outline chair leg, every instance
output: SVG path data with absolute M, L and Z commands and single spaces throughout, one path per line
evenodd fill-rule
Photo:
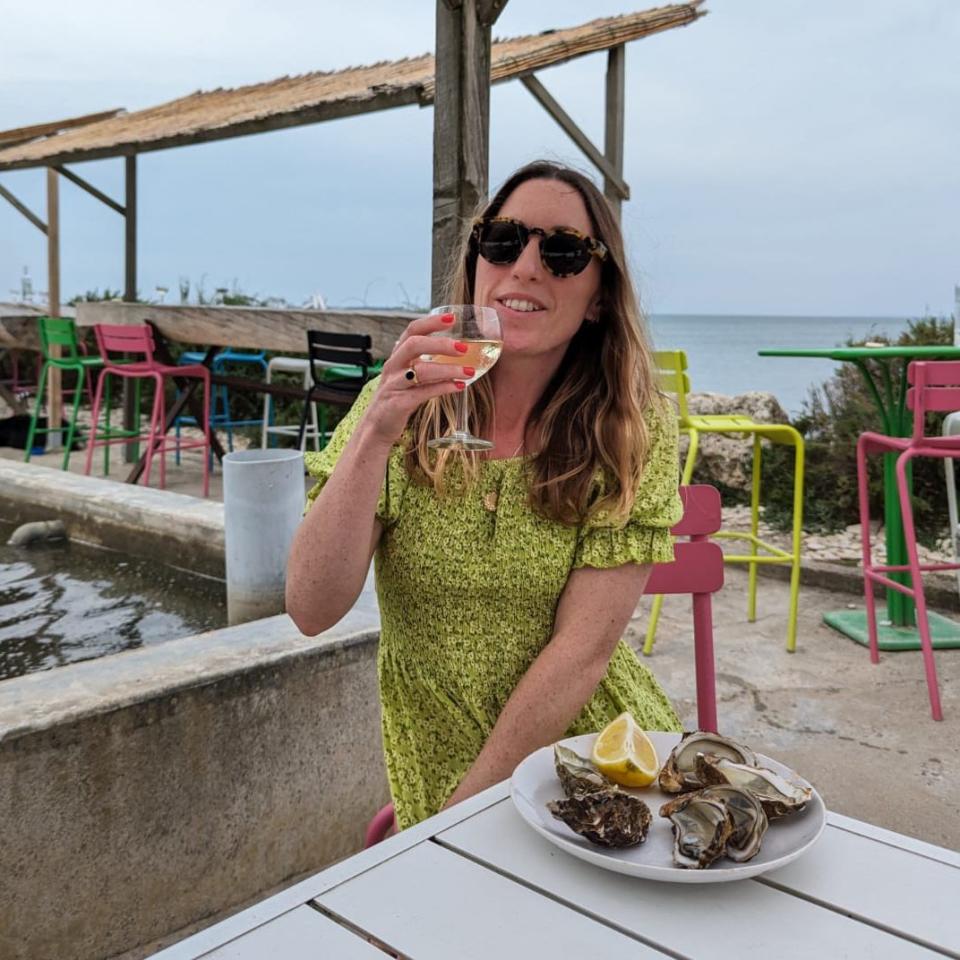
M 212 453 L 211 434 L 211 427 L 209 413 L 210 408 L 209 404 L 211 385 L 209 374 L 203 376 L 203 404 L 204 414 L 203 433 L 205 444 L 201 449 L 204 467 L 203 482 L 203 497 L 207 498 L 209 494 L 210 469 Z
M 264 394 L 262 421 L 261 428 L 261 448 L 266 449 L 268 445 L 268 426 L 272 424 L 272 395 L 268 392 Z M 271 382 L 270 370 L 268 366 L 266 374 L 266 383 L 268 386 Z
M 311 406 L 311 391 L 308 389 L 304 399 L 304 403 L 296 440 L 298 449 L 304 452 L 306 445 L 306 424 L 309 410 Z
M 62 468 L 64 471 L 68 470 L 71 450 L 75 438 L 77 420 L 82 392 L 86 378 L 84 366 L 79 366 L 76 371 L 77 380 L 73 398 L 72 413 L 67 432 Z
M 49 363 L 44 361 L 38 381 L 38 385 L 36 399 L 33 413 L 28 429 L 24 461 L 29 462 L 31 456 L 36 433 L 38 420 L 42 407 L 46 380 Z
M 159 432 L 156 443 L 160 461 L 160 489 L 166 490 L 166 453 L 167 449 L 165 429 L 166 419 L 165 391 L 161 385 L 158 389 L 160 399 L 159 406 L 159 416 L 158 420 Z
M 680 480 L 681 485 L 689 485 L 693 474 L 699 443 L 699 431 L 691 427 L 688 431 L 689 443 Z
M 754 434 L 751 488 L 750 556 L 754 558 L 758 556 L 758 551 L 756 541 L 759 531 L 759 516 L 762 457 L 762 449 L 759 434 Z M 748 622 L 755 622 L 756 617 L 757 570 L 758 564 L 751 561 L 748 565 L 748 607 L 747 618 Z
M 109 384 L 109 373 L 104 369 L 98 378 L 94 398 L 90 436 L 86 453 L 84 474 L 89 476 L 91 472 L 93 453 L 98 441 L 98 425 L 100 409 L 105 386 Z M 106 435 L 109 440 L 109 428 Z M 108 442 L 105 446 L 108 450 Z
M 879 662 L 876 604 L 873 581 L 868 574 L 873 570 L 870 533 L 868 479 L 868 460 L 865 445 L 861 438 L 857 445 L 857 475 L 861 536 L 862 562 L 864 574 L 865 606 L 866 610 L 870 659 L 875 664 Z
M 664 599 L 662 594 L 654 595 L 648 620 L 647 632 L 643 649 L 644 655 L 649 656 L 652 652 L 655 641 L 655 635 Z
M 233 452 L 233 425 L 227 388 L 224 384 L 220 386 L 224 422 L 227 434 L 228 448 L 228 452 Z
M 155 386 L 153 403 L 148 433 L 146 460 L 143 476 L 143 484 L 148 487 L 150 483 L 150 476 L 155 448 L 155 440 L 158 429 L 162 430 L 163 424 L 158 422 L 163 389 L 162 379 L 158 375 L 154 375 Z M 158 379 L 162 380 L 159 384 L 155 383 Z
M 790 606 L 788 618 L 788 627 L 787 648 L 788 652 L 794 652 L 796 647 L 801 561 L 805 452 L 802 437 L 796 436 L 795 443 L 794 485 L 792 539 L 792 559 L 790 585 Z
M 919 562 L 907 472 L 907 468 L 910 458 L 908 454 L 903 454 L 897 459 L 896 471 L 902 518 L 910 568 L 918 631 L 920 635 L 922 652 L 932 716 L 935 721 L 943 720 L 934 657 L 924 590 Z
M 320 422 L 318 415 L 318 406 L 316 402 L 311 402 L 311 417 L 313 432 L 313 442 L 314 450 L 318 452 L 322 448 Z
M 180 467 L 181 459 L 181 452 L 180 448 L 181 440 L 181 417 L 177 416 L 174 426 L 175 434 L 175 465 Z
M 955 562 L 960 562 L 960 544 L 958 540 L 960 521 L 958 517 L 957 497 L 954 466 L 952 457 L 944 457 L 944 466 L 951 542 Z M 945 418 L 943 425 L 943 435 L 947 436 L 955 434 L 954 426 L 960 427 L 960 415 L 954 412 Z M 956 570 L 958 586 L 960 592 L 960 570 Z
M 106 416 L 106 435 L 108 440 L 111 432 L 112 414 L 112 382 L 110 378 L 110 374 L 103 370 L 98 379 L 98 383 L 105 380 L 105 387 L 104 389 L 106 408 L 105 412 Z M 109 467 L 110 443 L 104 444 L 104 476 L 109 476 Z M 94 433 L 96 430 L 96 422 L 94 425 Z M 138 406 L 138 420 L 139 418 L 139 404 Z
M 715 665 L 713 643 L 712 610 L 710 593 L 693 594 L 693 609 L 698 725 L 699 729 L 717 733 L 716 697 L 715 690 Z

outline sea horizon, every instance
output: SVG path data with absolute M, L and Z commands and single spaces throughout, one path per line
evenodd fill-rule
M 840 365 L 828 359 L 760 357 L 757 351 L 777 349 L 827 349 L 841 345 L 848 339 L 868 339 L 872 336 L 897 337 L 913 318 L 894 316 L 864 316 L 652 313 L 647 316 L 650 334 L 656 350 L 683 349 L 687 354 L 692 391 L 734 395 L 754 390 L 773 394 L 791 418 L 800 414 L 812 388 L 829 380 Z

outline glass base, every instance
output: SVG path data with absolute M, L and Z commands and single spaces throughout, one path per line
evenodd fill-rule
M 493 449 L 494 444 L 489 441 L 475 437 L 468 433 L 455 432 L 449 436 L 427 440 L 427 445 L 431 448 L 459 448 L 472 451 Z

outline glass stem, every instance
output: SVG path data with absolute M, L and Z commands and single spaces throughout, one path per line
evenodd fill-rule
M 464 388 L 458 392 L 456 399 L 456 434 L 463 436 L 469 436 L 468 421 L 468 408 L 467 393 L 468 387 L 464 385 Z

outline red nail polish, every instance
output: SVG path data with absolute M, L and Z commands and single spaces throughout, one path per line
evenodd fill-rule
M 458 390 L 462 390 L 465 388 L 466 384 L 462 381 L 454 381 L 455 386 Z
M 461 353 L 466 353 L 469 349 L 467 344 L 459 341 L 456 341 L 454 344 L 456 350 Z
M 475 368 L 470 366 L 464 366 L 463 369 L 464 376 L 469 377 L 473 377 L 475 374 Z
M 442 323 L 451 324 L 454 322 L 455 318 L 453 314 L 445 314 L 440 317 Z

